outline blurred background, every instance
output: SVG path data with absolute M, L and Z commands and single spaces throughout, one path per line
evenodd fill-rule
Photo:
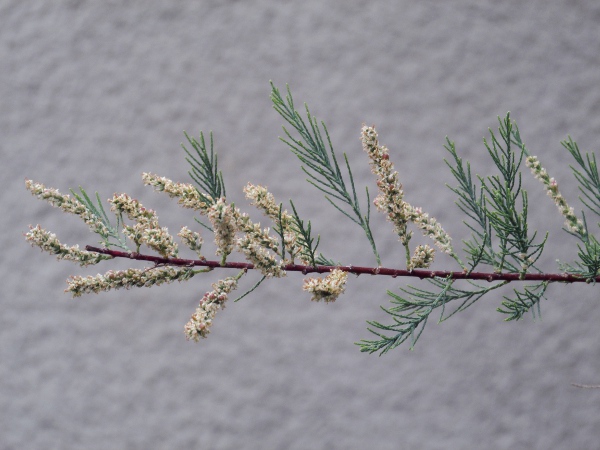
M 182 143 L 184 130 L 193 135 L 212 130 L 230 200 L 247 209 L 242 189 L 247 182 L 266 185 L 279 201 L 293 199 L 303 217 L 310 219 L 326 256 L 354 266 L 376 264 L 362 230 L 338 213 L 307 182 L 297 160 L 279 139 L 283 121 L 271 107 L 269 79 L 282 89 L 289 83 L 299 108 L 306 101 L 313 114 L 327 123 L 336 152 L 347 153 L 359 192 L 377 190 L 359 139 L 362 123 L 375 124 L 403 182 L 407 200 L 437 218 L 453 237 L 455 246 L 470 235 L 445 183 L 455 185 L 444 162 L 446 136 L 455 141 L 460 155 L 471 162 L 474 174 L 494 174 L 481 139 L 510 110 L 529 149 L 558 181 L 567 200 L 579 211 L 578 192 L 568 165 L 573 161 L 559 143 L 570 134 L 584 151 L 596 151 L 600 127 L 600 4 L 595 1 L 320 1 L 84 2 L 80 1 L 28 2 L 6 0 L 0 3 L 0 129 L 1 175 L 7 187 L 0 192 L 3 253 L 0 326 L 0 449 L 214 448 L 219 449 L 414 449 L 594 449 L 600 440 L 600 391 L 574 388 L 571 383 L 600 384 L 598 289 L 591 286 L 552 286 L 542 306 L 542 319 L 506 323 L 496 309 L 510 290 L 496 293 L 440 325 L 433 316 L 413 352 L 405 345 L 384 356 L 363 354 L 353 343 L 370 337 L 365 320 L 390 321 L 379 307 L 389 305 L 386 289 L 397 293 L 409 280 L 378 277 L 350 277 L 346 293 L 334 305 L 311 303 L 298 273 L 270 282 L 218 314 L 210 337 L 197 344 L 185 341 L 182 329 L 210 284 L 234 271 L 214 272 L 181 284 L 71 298 L 63 292 L 67 276 L 132 266 L 130 261 L 111 261 L 85 269 L 32 249 L 21 236 L 31 225 L 42 224 L 68 245 L 98 242 L 83 223 L 32 197 L 23 184 L 27 177 L 63 191 L 80 186 L 105 198 L 125 191 L 158 212 L 161 223 L 173 231 L 195 224 L 192 212 L 141 183 L 143 170 L 189 183 Z M 555 260 L 572 261 L 576 254 L 576 241 L 560 230 L 563 221 L 540 184 L 527 174 L 532 229 L 551 232 L 542 268 L 557 272 Z M 400 267 L 404 252 L 382 214 L 373 210 L 373 230 L 385 267 Z M 454 262 L 439 255 L 435 268 L 456 268 Z M 240 288 L 252 286 L 259 276 L 251 273 Z M 254 219 L 269 225 L 259 213 L 248 209 Z M 206 243 L 207 257 L 215 250 Z

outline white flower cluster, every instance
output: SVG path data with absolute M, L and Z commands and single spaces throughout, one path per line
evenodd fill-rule
M 149 173 L 143 173 L 142 177 L 144 184 L 153 186 L 156 190 L 166 192 L 172 198 L 179 198 L 178 203 L 183 207 L 200 211 L 206 214 L 213 201 L 212 197 L 207 194 L 201 195 L 197 189 L 192 184 L 176 183 L 167 178 Z M 204 199 L 209 200 L 210 203 L 206 203 Z
M 287 274 L 282 268 L 283 262 L 278 262 L 274 256 L 268 252 L 271 250 L 277 254 L 278 250 L 278 244 L 277 239 L 269 235 L 269 229 L 261 229 L 260 224 L 256 224 L 252 222 L 247 214 L 240 214 L 239 210 L 236 210 L 236 224 L 238 229 L 244 233 L 242 237 L 236 239 L 236 244 L 238 248 L 246 257 L 250 261 L 267 277 L 282 277 Z
M 348 273 L 339 269 L 334 269 L 326 278 L 308 278 L 304 280 L 303 290 L 310 292 L 312 295 L 311 300 L 317 302 L 322 300 L 326 302 L 334 302 L 344 291 Z
M 199 305 L 195 312 L 191 317 L 189 322 L 185 325 L 184 330 L 187 339 L 197 342 L 202 338 L 206 338 L 210 332 L 210 328 L 217 311 L 224 308 L 224 304 L 228 297 L 228 294 L 237 287 L 237 277 L 229 277 L 223 280 L 220 280 L 212 285 L 213 290 L 206 293 L 201 300 Z
M 92 231 L 99 234 L 104 237 L 108 236 L 108 231 L 103 221 L 77 199 L 67 194 L 63 196 L 57 189 L 47 188 L 42 184 L 33 182 L 32 180 L 25 180 L 26 188 L 34 195 L 40 199 L 46 200 L 52 205 L 60 208 L 65 212 L 80 216 Z
M 166 283 L 170 283 L 176 280 L 181 281 L 187 280 L 195 275 L 193 268 L 187 267 L 163 266 L 157 266 L 145 270 L 130 268 L 125 270 L 115 271 L 109 271 L 104 274 L 98 274 L 94 276 L 73 276 L 67 280 L 68 288 L 64 291 L 72 293 L 73 297 L 78 297 L 86 293 L 97 293 L 114 289 L 137 287 L 149 287 Z
M 387 215 L 387 219 L 394 225 L 394 229 L 403 244 L 407 245 L 413 235 L 407 231 L 407 222 L 413 222 L 422 230 L 423 234 L 430 237 L 441 251 L 449 254 L 453 253 L 450 237 L 436 220 L 423 213 L 421 209 L 414 207 L 403 200 L 404 194 L 397 172 L 389 159 L 389 150 L 384 146 L 378 144 L 378 135 L 374 127 L 363 126 L 361 136 L 364 151 L 368 154 L 372 171 L 377 177 L 377 185 L 380 193 L 374 201 L 375 206 Z
M 542 182 L 546 188 L 547 194 L 551 197 L 561 213 L 566 220 L 565 224 L 566 228 L 582 237 L 587 235 L 583 222 L 575 215 L 573 208 L 569 207 L 566 201 L 558 189 L 558 184 L 554 178 L 550 178 L 546 170 L 542 167 L 540 162 L 536 156 L 528 156 L 526 159 L 526 164 L 530 169 L 535 178 Z
M 279 227 L 283 230 L 285 247 L 287 251 L 291 256 L 291 260 L 288 262 L 293 262 L 294 257 L 300 254 L 301 248 L 296 245 L 297 239 L 297 235 L 292 226 L 293 222 L 293 218 L 287 211 L 282 209 L 280 214 L 280 208 L 277 204 L 273 195 L 265 187 L 248 183 L 244 189 L 247 198 L 252 201 L 251 204 L 259 209 Z M 303 260 L 303 263 L 308 263 Z
M 296 255 L 304 265 L 309 265 L 310 261 L 303 257 L 302 253 L 302 249 L 297 243 L 298 234 L 292 226 L 293 222 L 293 218 L 286 210 L 282 210 L 280 216 L 280 208 L 277 204 L 274 197 L 265 187 L 248 183 L 244 190 L 247 198 L 252 200 L 252 204 L 263 211 L 265 215 L 271 219 L 284 230 L 284 242 L 287 250 L 292 256 L 292 262 Z M 317 301 L 324 299 L 329 302 L 335 301 L 340 294 L 344 291 L 347 276 L 341 277 L 339 273 L 335 271 L 324 278 L 313 278 L 309 277 L 304 280 L 304 290 L 308 290 L 313 293 L 312 300 Z M 334 292 L 329 293 L 334 286 Z M 322 292 L 322 295 L 316 292 Z
M 183 243 L 187 245 L 192 251 L 195 251 L 199 258 L 204 259 L 201 253 L 201 248 L 203 243 L 203 239 L 199 233 L 191 231 L 188 227 L 183 226 L 178 234 L 181 239 Z
M 276 254 L 278 249 L 277 240 L 269 235 L 269 229 L 261 230 L 260 225 L 252 222 L 247 214 L 243 214 L 233 205 L 228 204 L 224 196 L 214 201 L 209 194 L 202 194 L 191 184 L 175 183 L 169 179 L 148 173 L 143 173 L 142 177 L 145 184 L 154 186 L 156 190 L 165 192 L 171 197 L 179 198 L 179 202 L 182 206 L 197 210 L 206 215 L 212 224 L 217 248 L 216 255 L 221 255 L 223 261 L 233 250 L 235 245 L 264 275 L 279 277 L 284 276 L 286 272 L 281 269 L 281 265 L 268 250 L 273 250 Z M 186 244 L 195 250 L 197 244 L 187 228 L 179 234 Z M 236 239 L 236 232 L 244 233 L 243 237 Z M 265 189 L 265 195 L 272 197 Z M 206 200 L 207 199 L 212 202 L 207 205 Z
M 108 200 L 112 204 L 111 209 L 117 213 L 125 213 L 130 220 L 136 221 L 136 224 L 132 226 L 125 226 L 123 230 L 124 234 L 135 242 L 138 247 L 143 243 L 155 250 L 165 257 L 176 257 L 178 253 L 178 248 L 172 237 L 168 232 L 166 227 L 160 227 L 158 223 L 158 218 L 156 214 L 153 210 L 144 208 L 140 202 L 126 194 L 115 194 L 113 198 Z
M 423 212 L 421 208 L 416 208 L 409 204 L 405 203 L 405 210 L 408 219 L 421 229 L 423 235 L 430 237 L 438 248 L 444 253 L 451 254 L 453 250 L 452 248 L 450 236 L 446 233 L 436 219 Z
M 77 262 L 82 266 L 86 266 L 96 264 L 103 260 L 112 259 L 110 255 L 104 255 L 99 253 L 80 250 L 78 245 L 69 247 L 60 243 L 55 234 L 51 233 L 37 225 L 36 227 L 30 226 L 30 231 L 25 234 L 26 240 L 34 246 L 39 246 L 42 250 L 56 255 L 58 260 L 62 259 Z
M 427 245 L 420 245 L 417 246 L 411 259 L 409 265 L 408 270 L 423 268 L 428 268 L 434 260 L 435 250 Z

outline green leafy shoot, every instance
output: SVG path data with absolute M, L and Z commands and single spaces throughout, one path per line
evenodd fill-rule
M 520 167 L 524 157 L 528 152 L 522 140 L 516 123 L 510 119 L 509 113 L 502 120 L 499 116 L 499 138 L 490 130 L 490 141 L 484 138 L 484 144 L 500 175 L 486 177 L 476 176 L 482 185 L 478 188 L 473 181 L 470 165 L 465 166 L 456 151 L 455 144 L 447 139 L 446 150 L 451 154 L 454 161 L 446 163 L 459 183 L 458 187 L 450 189 L 459 196 L 457 205 L 472 222 L 464 224 L 473 232 L 471 240 L 465 241 L 465 250 L 469 257 L 472 272 L 479 263 L 493 267 L 498 272 L 505 271 L 524 274 L 532 268 L 541 255 L 548 235 L 539 243 L 535 243 L 537 232 L 530 237 L 527 222 L 528 203 L 526 191 L 521 189 L 521 176 Z
M 450 188 L 458 197 L 457 205 L 470 221 L 464 223 L 472 232 L 472 239 L 465 242 L 471 273 L 479 264 L 492 266 L 498 273 L 506 271 L 523 275 L 532 269 L 542 253 L 548 235 L 539 243 L 534 242 L 538 233 L 529 234 L 527 219 L 528 202 L 526 192 L 522 190 L 520 166 L 527 151 L 523 143 L 517 126 L 508 113 L 504 119 L 499 118 L 499 138 L 490 130 L 490 140 L 483 139 L 489 155 L 500 174 L 486 177 L 477 176 L 479 187 L 473 181 L 470 164 L 465 165 L 457 153 L 455 144 L 447 138 L 445 147 L 452 157 L 451 162 L 445 160 L 459 186 Z M 503 282 L 488 286 L 481 286 L 472 282 L 473 289 L 455 289 L 452 280 L 428 280 L 434 287 L 430 290 L 419 289 L 409 286 L 408 290 L 402 289 L 408 296 L 404 297 L 388 292 L 396 306 L 383 310 L 391 315 L 395 323 L 391 325 L 384 325 L 378 322 L 367 322 L 372 326 L 368 329 L 381 339 L 372 341 L 360 341 L 361 351 L 385 353 L 410 338 L 412 348 L 421 334 L 431 312 L 441 307 L 440 322 L 469 307 L 490 291 L 507 283 Z M 515 291 L 516 299 L 512 300 L 506 297 L 499 311 L 509 315 L 508 321 L 521 318 L 525 312 L 535 305 L 539 306 L 539 300 L 545 291 L 546 285 L 542 288 L 526 288 L 524 292 Z M 450 314 L 446 314 L 446 303 L 460 301 Z M 383 331 L 394 332 L 390 337 Z
M 203 133 L 201 132 L 199 141 L 184 132 L 186 137 L 196 154 L 194 156 L 182 143 L 181 145 L 187 155 L 186 160 L 190 165 L 191 169 L 188 173 L 195 183 L 200 187 L 199 192 L 203 201 L 212 204 L 222 197 L 226 197 L 225 187 L 222 174 L 218 169 L 217 156 L 213 148 L 213 136 L 211 131 L 210 136 L 210 154 L 208 153 Z M 208 194 L 212 198 L 207 198 L 204 193 Z
M 317 265 L 330 266 L 342 266 L 341 262 L 326 258 L 321 252 L 315 260 L 317 264 Z
M 578 164 L 583 169 L 583 173 L 573 166 L 570 166 L 577 180 L 580 184 L 579 189 L 585 198 L 580 198 L 584 205 L 597 215 L 600 216 L 600 173 L 599 175 L 595 154 L 586 153 L 585 160 L 582 155 L 577 145 L 569 135 L 567 140 L 560 142 L 571 154 Z
M 113 226 L 106 213 L 103 206 L 98 192 L 95 193 L 97 205 L 95 204 L 84 189 L 80 185 L 79 189 L 81 193 L 77 194 L 72 188 L 70 191 L 77 200 L 81 203 L 96 217 L 103 223 L 108 233 L 104 234 L 97 232 L 102 239 L 101 243 L 107 248 L 114 246 L 129 251 L 130 250 L 123 235 L 118 231 L 123 222 L 121 217 L 117 214 L 117 224 Z M 113 241 L 111 243 L 111 237 Z
M 548 235 L 539 243 L 535 244 L 536 232 L 529 238 L 527 216 L 528 204 L 526 191 L 521 189 L 521 173 L 519 169 L 524 157 L 528 153 L 521 139 L 517 124 L 511 120 L 508 112 L 504 119 L 498 118 L 500 125 L 499 129 L 500 141 L 490 129 L 491 145 L 484 138 L 484 143 L 489 154 L 500 173 L 499 176 L 490 176 L 485 180 L 479 177 L 486 195 L 487 214 L 500 246 L 500 259 L 496 261 L 495 267 L 498 272 L 507 269 L 512 272 L 526 273 L 542 253 Z M 513 150 L 513 146 L 517 146 L 517 151 Z
M 573 264 L 559 264 L 560 269 L 567 273 L 578 275 L 585 278 L 591 282 L 595 282 L 595 278 L 600 274 L 600 244 L 595 236 L 588 233 L 586 239 L 583 243 L 583 247 L 578 245 L 579 253 L 578 251 L 579 261 Z
M 293 217 L 292 228 L 297 235 L 297 239 L 296 244 L 301 248 L 299 252 L 301 256 L 304 260 L 309 261 L 311 266 L 315 267 L 317 264 L 315 256 L 315 253 L 320 241 L 320 237 L 317 237 L 317 241 L 313 247 L 314 238 L 311 237 L 311 223 L 309 220 L 305 228 L 304 222 L 299 216 L 295 207 L 292 201 L 290 201 L 293 211 Z
M 446 143 L 445 148 L 452 156 L 454 160 L 454 167 L 448 160 L 444 160 L 453 175 L 459 183 L 458 187 L 454 188 L 447 185 L 460 199 L 455 203 L 463 213 L 475 223 L 463 222 L 472 232 L 473 237 L 471 241 L 463 241 L 466 246 L 465 250 L 468 255 L 471 262 L 471 266 L 468 272 L 471 273 L 480 262 L 487 265 L 492 265 L 496 258 L 492 245 L 491 238 L 492 234 L 487 212 L 485 195 L 482 186 L 478 189 L 472 178 L 470 163 L 467 162 L 466 167 L 463 164 L 463 160 L 458 155 L 456 151 L 455 143 L 446 138 Z
M 390 308 L 380 307 L 393 318 L 394 323 L 390 325 L 385 325 L 375 321 L 367 321 L 370 326 L 369 331 L 380 338 L 376 340 L 363 340 L 357 343 L 362 352 L 374 353 L 379 351 L 381 356 L 410 339 L 412 350 L 420 337 L 431 314 L 436 309 L 441 308 L 438 323 L 442 322 L 458 312 L 463 311 L 489 292 L 506 284 L 508 282 L 502 282 L 489 286 L 482 286 L 469 282 L 476 288 L 472 290 L 465 290 L 454 288 L 455 280 L 437 278 L 428 280 L 436 289 L 431 291 L 419 289 L 409 285 L 406 289 L 400 288 L 408 296 L 404 297 L 388 291 L 392 304 L 397 305 Z M 461 302 L 450 314 L 445 315 L 446 305 L 452 302 Z M 389 335 L 383 332 L 393 332 Z
M 517 298 L 513 299 L 504 296 L 505 300 L 502 303 L 503 308 L 498 308 L 497 311 L 508 316 L 504 321 L 520 320 L 524 315 L 524 314 L 531 310 L 535 320 L 536 313 L 541 318 L 540 300 L 544 297 L 544 294 L 550 282 L 545 281 L 545 282 L 530 286 L 525 286 L 523 292 L 519 291 L 515 289 L 514 292 Z
M 368 189 L 366 187 L 367 203 L 367 214 L 363 216 L 359 203 L 350 166 L 346 154 L 343 155 L 350 182 L 351 192 L 349 192 L 343 177 L 325 124 L 321 122 L 320 128 L 316 118 L 311 115 L 307 105 L 305 105 L 307 120 L 306 123 L 295 109 L 293 99 L 289 87 L 287 89 L 287 97 L 283 99 L 278 89 L 271 83 L 271 97 L 274 108 L 299 135 L 298 139 L 293 137 L 286 127 L 282 127 L 288 139 L 281 138 L 304 165 L 302 169 L 309 177 L 307 181 L 325 194 L 325 198 L 339 211 L 363 229 L 370 243 L 378 264 L 381 264 L 369 223 L 370 213 L 370 199 Z M 321 127 L 325 135 L 327 141 L 328 151 L 322 134 Z

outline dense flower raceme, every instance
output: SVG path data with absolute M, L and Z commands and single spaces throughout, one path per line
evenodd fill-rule
M 197 210 L 205 214 L 207 214 L 210 207 L 214 202 L 211 196 L 207 194 L 201 195 L 199 191 L 192 184 L 176 183 L 167 178 L 149 173 L 142 173 L 142 179 L 145 185 L 153 186 L 155 190 L 167 193 L 172 198 L 178 198 L 178 203 L 183 207 Z
M 420 245 L 416 247 L 416 248 L 412 257 L 411 258 L 408 270 L 411 270 L 419 268 L 428 268 L 434 260 L 435 249 L 432 248 L 427 245 Z
M 191 317 L 189 322 L 185 325 L 184 330 L 187 339 L 197 342 L 202 338 L 206 338 L 210 332 L 210 328 L 217 311 L 223 308 L 230 292 L 237 288 L 238 277 L 229 277 L 212 284 L 213 290 L 205 293 L 201 300 L 199 305 L 195 312 Z
M 236 219 L 238 229 L 243 232 L 243 236 L 236 239 L 236 244 L 238 248 L 246 257 L 250 261 L 267 277 L 283 277 L 287 273 L 282 269 L 283 261 L 278 261 L 268 250 L 278 253 L 278 244 L 276 239 L 269 235 L 269 229 L 261 230 L 260 225 L 252 222 L 247 214 L 240 214 L 237 210 Z
M 145 184 L 154 186 L 157 190 L 167 192 L 169 196 L 179 198 L 179 203 L 186 207 L 195 209 L 206 215 L 210 221 L 215 235 L 215 242 L 217 246 L 217 254 L 224 258 L 232 252 L 235 246 L 267 277 L 281 277 L 287 275 L 282 268 L 286 261 L 279 261 L 269 252 L 278 253 L 277 239 L 269 235 L 269 229 L 261 229 L 259 224 L 253 223 L 247 214 L 241 213 L 239 209 L 227 203 L 225 197 L 214 200 L 208 195 L 199 193 L 194 186 L 174 182 L 166 178 L 144 173 L 143 178 Z M 281 215 L 277 204 L 272 194 L 264 187 L 248 184 L 244 190 L 248 199 L 268 217 L 283 228 L 285 244 L 289 253 L 293 255 L 299 254 L 300 249 L 295 245 L 297 235 L 292 226 L 293 218 L 287 211 L 281 211 Z M 323 282 L 336 285 L 341 283 L 343 292 L 344 277 L 343 283 L 338 277 L 330 275 Z M 202 199 L 203 197 L 214 201 L 211 205 L 207 205 Z M 317 279 L 307 278 L 304 283 L 311 282 Z M 242 237 L 235 238 L 237 232 L 242 233 Z M 330 297 L 333 301 L 339 294 Z M 306 264 L 306 260 L 301 261 Z
M 213 199 L 209 196 L 201 193 L 192 185 L 173 182 L 166 178 L 150 174 L 142 174 L 145 184 L 152 185 L 156 190 L 166 192 L 169 196 L 178 198 L 181 205 L 198 211 L 208 217 L 213 228 L 218 254 L 226 257 L 235 247 L 267 277 L 281 277 L 287 275 L 281 267 L 290 260 L 276 260 L 279 253 L 279 244 L 268 228 L 263 229 L 233 205 L 227 203 L 225 198 Z M 111 271 L 93 276 L 74 276 L 67 280 L 68 288 L 64 291 L 78 297 L 85 293 L 96 293 L 113 289 L 150 286 L 186 280 L 198 273 L 190 267 L 157 266 L 152 268 Z M 159 227 L 157 214 L 126 194 L 115 194 L 109 201 L 113 213 L 126 216 L 135 224 L 123 226 L 122 232 L 138 245 L 144 244 L 160 253 L 163 257 L 177 257 L 178 249 L 167 229 Z M 207 336 L 217 310 L 223 307 L 228 294 L 237 286 L 238 276 L 219 281 L 213 285 L 213 291 L 207 292 L 185 328 L 186 338 L 196 341 Z M 301 247 L 296 244 L 298 233 L 293 226 L 293 217 L 277 205 L 273 196 L 264 187 L 248 184 L 245 189 L 246 196 L 284 232 L 284 243 L 289 254 L 299 256 L 303 264 L 309 263 L 301 255 Z M 39 226 L 31 228 L 26 237 L 29 242 L 63 259 L 77 261 L 82 265 L 94 264 L 111 257 L 81 250 L 77 246 L 67 247 L 60 243 L 56 237 Z M 93 230 L 104 236 L 108 234 L 105 224 L 84 205 L 76 199 L 28 180 L 27 188 L 35 195 L 68 212 L 79 215 Z M 348 273 L 336 269 L 323 278 L 305 278 L 303 289 L 311 293 L 313 301 L 334 302 L 344 291 Z M 201 258 L 202 236 L 183 226 L 178 234 L 182 241 Z
M 566 220 L 565 226 L 572 232 L 577 234 L 583 238 L 587 235 L 583 222 L 576 216 L 572 207 L 569 207 L 566 201 L 558 189 L 558 184 L 554 178 L 550 178 L 546 170 L 544 169 L 536 156 L 530 156 L 526 158 L 526 164 L 530 169 L 535 178 L 542 182 L 545 185 L 547 193 L 553 200 L 560 212 Z
M 407 246 L 412 234 L 406 230 L 408 222 L 413 222 L 424 234 L 432 239 L 437 247 L 444 253 L 452 254 L 451 238 L 434 218 L 430 217 L 419 208 L 415 207 L 404 201 L 404 193 L 402 189 L 402 185 L 399 181 L 397 172 L 389 159 L 389 150 L 384 146 L 379 145 L 377 132 L 374 127 L 363 126 L 361 136 L 364 151 L 369 155 L 372 172 L 378 177 L 377 184 L 380 193 L 374 201 L 375 206 L 387 215 L 387 219 L 394 225 L 394 230 L 403 244 Z
M 227 204 L 225 198 L 219 198 L 208 210 L 207 215 L 213 227 L 215 235 L 215 242 L 217 246 L 217 254 L 223 256 L 224 258 L 232 252 L 234 245 L 236 227 L 235 208 L 231 205 Z
M 227 203 L 225 198 L 221 198 L 208 205 L 202 200 L 202 196 L 211 199 L 208 195 L 199 193 L 194 186 L 174 182 L 166 178 L 144 172 L 143 177 L 145 184 L 154 186 L 157 190 L 167 192 L 169 196 L 179 198 L 179 203 L 186 207 L 198 210 L 209 218 L 215 234 L 215 242 L 217 246 L 217 254 L 225 257 L 230 254 L 235 246 L 267 277 L 280 277 L 285 276 L 285 271 L 281 269 L 285 261 L 278 261 L 269 251 L 277 253 L 278 248 L 277 240 L 269 234 L 269 229 L 260 229 L 260 224 L 253 223 L 247 214 L 241 213 L 239 209 Z M 288 252 L 294 255 L 299 253 L 299 248 L 295 245 L 296 235 L 292 227 L 293 217 L 286 211 L 282 211 L 280 218 L 279 208 L 272 194 L 264 187 L 248 184 L 244 190 L 248 199 L 268 217 L 283 228 L 285 243 Z M 333 284 L 340 283 L 339 278 L 330 276 L 325 279 Z M 242 233 L 242 237 L 236 238 L 236 232 Z M 334 301 L 339 294 L 331 297 Z M 309 282 L 313 278 L 309 278 L 304 281 Z
M 70 292 L 74 297 L 78 297 L 85 293 L 97 293 L 114 289 L 137 287 L 149 287 L 175 281 L 184 281 L 189 279 L 195 275 L 194 269 L 187 267 L 164 266 L 158 266 L 145 269 L 138 269 L 130 268 L 125 270 L 115 271 L 109 271 L 104 274 L 98 274 L 94 276 L 74 276 L 67 280 L 68 287 L 64 292 Z
M 25 180 L 26 188 L 34 195 L 40 199 L 46 200 L 53 206 L 61 208 L 64 212 L 77 215 L 87 224 L 90 230 L 104 237 L 108 236 L 108 231 L 105 224 L 82 203 L 75 198 L 67 194 L 61 194 L 57 189 L 47 188 L 42 184 L 33 182 L 32 180 Z
M 48 252 L 57 256 L 57 259 L 62 259 L 77 262 L 82 266 L 86 266 L 96 264 L 103 260 L 112 259 L 111 256 L 100 254 L 95 252 L 91 252 L 79 249 L 78 245 L 69 247 L 61 243 L 58 239 L 55 234 L 51 233 L 37 225 L 36 227 L 30 226 L 30 230 L 25 234 L 26 240 L 34 246 L 38 246 L 44 251 Z
M 115 194 L 113 198 L 108 201 L 112 204 L 111 210 L 119 214 L 125 213 L 129 219 L 138 222 L 132 226 L 125 226 L 123 230 L 124 234 L 135 242 L 139 246 L 142 242 L 155 250 L 165 257 L 176 257 L 178 254 L 178 247 L 169 233 L 166 227 L 160 227 L 158 223 L 158 218 L 156 214 L 153 210 L 147 209 L 137 200 L 132 198 L 126 194 Z

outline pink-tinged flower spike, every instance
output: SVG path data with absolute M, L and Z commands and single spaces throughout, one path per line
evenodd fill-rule
M 326 302 L 333 302 L 344 292 L 347 279 L 347 272 L 337 269 L 333 269 L 329 275 L 323 278 L 308 278 L 304 280 L 303 290 L 310 292 L 312 295 L 311 300 L 317 302 L 322 300 Z
M 554 178 L 550 178 L 546 170 L 542 167 L 540 162 L 536 156 L 528 156 L 526 159 L 526 164 L 530 169 L 535 178 L 543 183 L 547 191 L 547 195 L 551 197 L 566 221 L 564 226 L 572 232 L 577 234 L 583 238 L 587 235 L 583 222 L 575 215 L 573 208 L 569 207 L 566 201 L 558 189 L 558 184 Z
M 42 184 L 33 182 L 32 180 L 25 180 L 26 188 L 34 195 L 40 199 L 48 201 L 51 205 L 59 208 L 68 213 L 80 216 L 83 221 L 87 224 L 90 230 L 103 236 L 108 236 L 108 230 L 99 217 L 94 214 L 81 202 L 67 194 L 61 194 L 57 189 L 47 188 Z
M 218 281 L 212 285 L 213 290 L 205 293 L 198 307 L 195 312 L 191 317 L 189 322 L 185 325 L 184 330 L 187 340 L 192 340 L 197 342 L 202 338 L 206 338 L 210 332 L 210 328 L 217 311 L 224 308 L 224 304 L 227 299 L 230 292 L 237 288 L 237 283 L 241 274 L 236 277 L 229 277 L 223 280 Z
M 179 198 L 178 203 L 183 207 L 197 210 L 204 214 L 208 213 L 209 208 L 213 202 L 212 196 L 205 194 L 200 194 L 198 190 L 191 184 L 180 183 L 176 183 L 164 177 L 159 177 L 158 175 L 147 173 L 143 173 L 142 178 L 145 185 L 150 185 L 154 187 L 156 191 L 161 191 L 165 192 L 172 198 Z M 208 204 L 205 200 L 209 200 Z
M 132 198 L 126 194 L 116 194 L 108 201 L 112 204 L 111 210 L 119 214 L 125 213 L 130 220 L 134 220 L 138 223 L 132 226 L 124 226 L 123 233 L 128 237 L 134 241 L 138 248 L 143 243 L 155 250 L 165 257 L 176 257 L 178 253 L 178 247 L 169 233 L 166 227 L 160 227 L 158 223 L 158 218 L 155 212 L 151 209 L 147 209 L 137 200 Z
M 438 248 L 445 253 L 453 254 L 450 237 L 436 220 L 423 213 L 420 208 L 416 208 L 403 200 L 404 194 L 398 175 L 389 159 L 389 150 L 384 146 L 379 145 L 377 132 L 373 127 L 363 126 L 361 136 L 364 151 L 369 155 L 372 172 L 378 177 L 377 184 L 380 193 L 374 202 L 378 209 L 386 213 L 388 220 L 394 224 L 394 230 L 398 235 L 402 243 L 407 246 L 412 234 L 406 230 L 408 222 L 414 222 L 424 235 L 430 237 Z
M 38 246 L 44 251 L 56 255 L 58 260 L 62 259 L 77 262 L 82 266 L 86 266 L 96 264 L 103 260 L 112 259 L 112 256 L 100 254 L 101 253 L 91 252 L 79 249 L 78 245 L 69 247 L 59 242 L 55 234 L 51 233 L 37 225 L 36 227 L 30 226 L 30 231 L 25 234 L 26 239 L 33 246 Z
M 405 210 L 404 193 L 402 189 L 402 185 L 399 181 L 398 174 L 394 169 L 393 165 L 389 160 L 389 152 L 387 148 L 379 145 L 377 132 L 373 127 L 363 126 L 361 136 L 364 151 L 369 155 L 371 170 L 378 178 L 377 183 L 379 194 L 374 201 L 376 208 L 387 214 L 387 220 L 391 222 L 394 226 L 394 231 L 399 237 L 401 242 L 406 246 L 410 240 L 411 235 L 407 230 L 408 219 Z

